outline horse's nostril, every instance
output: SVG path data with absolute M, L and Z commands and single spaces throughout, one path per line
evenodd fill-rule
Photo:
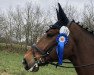
M 22 63 L 23 64 L 25 69 L 28 70 L 30 69 L 25 58 L 24 60 L 23 58 Z
M 22 62 L 22 64 L 26 65 L 27 63 L 25 59 L 23 59 Z

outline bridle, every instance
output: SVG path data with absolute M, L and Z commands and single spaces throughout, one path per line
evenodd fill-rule
M 44 50 L 46 52 L 42 52 L 44 51 L 38 47 L 36 46 L 38 45 L 34 44 L 32 45 L 33 51 L 33 55 L 36 62 L 37 62 L 37 59 L 35 55 L 34 51 L 39 52 L 41 54 L 41 58 L 47 59 L 45 58 L 49 56 L 49 58 L 52 59 L 49 55 L 50 55 L 50 54 L 54 47 L 55 48 L 57 44 L 56 42 L 55 44 L 54 44 L 46 50 Z M 40 62 L 37 63 L 42 64 Z M 47 63 L 48 63 L 48 62 L 47 61 Z

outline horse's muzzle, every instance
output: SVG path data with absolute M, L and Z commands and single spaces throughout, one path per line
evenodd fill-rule
M 27 61 L 24 59 L 23 58 L 22 63 L 24 66 L 25 70 L 32 72 L 37 72 L 39 69 L 38 63 L 34 63 L 32 66 L 28 65 Z

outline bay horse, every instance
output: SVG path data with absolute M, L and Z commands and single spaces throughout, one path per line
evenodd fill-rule
M 33 45 L 31 49 L 26 52 L 23 59 L 24 68 L 27 70 L 31 70 L 29 71 L 35 72 L 39 70 L 39 66 L 43 66 L 44 65 L 49 64 L 49 62 L 57 62 L 58 60 L 56 50 L 57 43 L 56 42 L 56 37 L 58 36 L 60 27 L 63 26 L 67 26 L 70 31 L 70 33 L 68 37 L 69 39 L 68 43 L 65 46 L 64 51 L 64 55 L 62 60 L 65 59 L 69 59 L 72 63 L 73 64 L 78 75 L 94 75 L 94 35 L 81 26 L 77 23 L 76 23 L 73 21 L 69 22 L 69 20 L 66 16 L 66 15 L 63 10 L 60 4 L 58 2 L 59 9 L 55 11 L 57 11 L 57 17 L 58 21 L 53 25 L 52 24 L 47 32 L 46 30 L 46 32 L 37 43 Z M 79 67 L 76 67 L 77 66 Z

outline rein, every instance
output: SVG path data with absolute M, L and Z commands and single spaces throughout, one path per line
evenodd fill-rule
M 75 66 L 71 67 L 72 66 L 69 67 L 61 65 L 55 64 L 57 63 L 50 62 L 48 63 L 57 67 L 55 68 L 59 67 L 66 68 L 83 68 L 90 67 L 94 67 L 94 63 L 92 64 L 83 65 L 79 66 Z M 70 62 L 62 62 L 65 63 L 72 63 Z

